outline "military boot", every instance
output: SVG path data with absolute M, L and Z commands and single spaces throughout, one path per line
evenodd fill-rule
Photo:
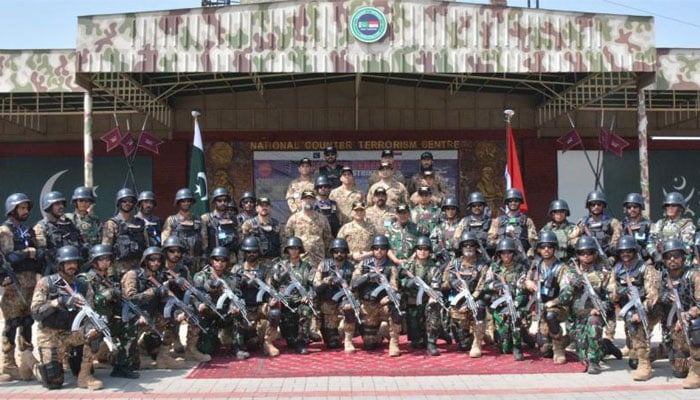
M 346 354 L 354 353 L 356 349 L 353 344 L 353 337 L 356 325 L 355 323 L 347 323 L 343 326 L 344 334 L 344 350 Z
M 512 350 L 512 353 L 515 361 L 522 361 L 524 360 L 524 356 L 523 354 L 520 346 L 514 346 Z
M 436 345 L 436 342 L 437 338 L 430 336 L 428 336 L 427 341 L 427 353 L 432 356 L 438 356 L 440 355 L 440 351 L 438 349 Z
M 186 368 L 185 361 L 181 359 L 174 358 L 170 355 L 168 350 L 165 346 L 161 346 L 157 354 L 155 362 L 158 369 L 182 369 Z
M 264 354 L 270 357 L 277 357 L 280 353 L 277 347 L 275 347 L 274 342 L 277 339 L 278 335 L 277 327 L 272 327 L 268 326 L 265 332 L 263 346 Z
M 473 332 L 474 336 L 472 345 L 469 354 L 470 358 L 481 358 L 482 354 L 481 344 L 484 337 L 484 323 L 478 323 L 473 326 Z
M 33 368 L 37 361 L 34 356 L 31 349 L 26 349 L 20 353 L 19 373 L 21 379 L 26 381 L 34 378 Z
M 3 351 L 2 374 L 0 374 L 0 382 L 8 382 L 14 380 L 18 380 L 22 379 L 19 368 L 16 363 L 14 353 L 16 348 L 12 347 L 7 351 Z
M 562 364 L 566 363 L 566 359 L 564 342 L 562 339 L 561 333 L 556 337 L 552 337 L 552 342 L 553 360 L 554 364 Z
M 201 332 L 199 330 L 191 327 L 188 327 L 186 347 L 185 348 L 185 360 L 190 361 L 203 362 L 207 362 L 211 361 L 211 356 L 207 354 L 200 352 L 197 346 Z
M 700 360 L 696 360 L 692 358 L 689 361 L 689 371 L 687 376 L 684 380 L 682 384 L 684 389 L 696 389 L 700 388 Z
M 601 369 L 598 363 L 599 362 L 594 362 L 589 360 L 586 372 L 588 373 L 586 374 L 596 375 L 601 373 Z
M 393 324 L 393 322 L 390 326 L 389 333 L 390 337 L 389 344 L 389 355 L 392 357 L 396 357 L 400 356 L 400 351 L 398 343 L 399 341 L 399 336 L 401 328 L 401 324 Z
M 689 373 L 689 359 L 686 357 L 677 357 L 671 365 L 672 367 L 672 372 L 673 376 L 677 378 L 682 379 L 687 377 Z
M 93 390 L 98 390 L 103 388 L 103 383 L 95 378 L 92 374 L 92 361 L 89 356 L 84 356 L 83 360 L 77 380 L 78 387 Z
M 632 378 L 636 381 L 646 381 L 652 378 L 652 371 L 649 348 L 645 349 L 637 349 L 638 365 Z

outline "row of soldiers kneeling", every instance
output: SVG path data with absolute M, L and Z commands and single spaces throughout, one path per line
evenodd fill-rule
M 598 242 L 594 224 L 574 228 L 583 230 L 572 247 L 564 244 L 555 229 L 541 231 L 528 252 L 528 238 L 512 232 L 492 243 L 482 241 L 486 233 L 464 229 L 458 238 L 443 241 L 455 244 L 436 250 L 435 241 L 424 235 L 411 240 L 411 257 L 399 259 L 387 235 L 376 235 L 371 238 L 370 253 L 361 260 L 353 260 L 347 240 L 334 238 L 326 250 L 329 257 L 314 266 L 301 259 L 306 250 L 301 237 L 287 237 L 281 258 L 263 257 L 260 240 L 252 235 L 240 241 L 240 258 L 226 247 L 214 246 L 208 253 L 204 267 L 192 276 L 186 253 L 189 246 L 176 236 L 165 237 L 161 245 L 146 248 L 129 268 L 115 266 L 116 247 L 103 243 L 90 246 L 87 266 L 80 248 L 69 244 L 53 250 L 54 271 L 37 281 L 37 274 L 44 271 L 42 247 L 30 245 L 34 237 L 22 224 L 32 207 L 27 197 L 10 197 L 6 203 L 11 243 L 6 243 L 0 230 L 5 290 L 0 306 L 4 315 L 2 381 L 36 378 L 49 388 L 62 387 L 65 367 L 76 373 L 79 388 L 100 389 L 103 384 L 92 375 L 93 360 L 103 357 L 113 363 L 112 377 L 138 378 L 138 369 L 153 367 L 172 369 L 185 367 L 185 359 L 204 363 L 222 346 L 240 360 L 259 348 L 271 358 L 280 355 L 275 343 L 280 333 L 290 349 L 304 355 L 314 335 L 311 322 L 315 319 L 326 348 L 355 352 L 355 335 L 361 335 L 363 350 L 373 350 L 388 337 L 390 357 L 400 356 L 399 335 L 405 329 L 412 347 L 439 356 L 437 341 L 456 342 L 458 351 L 468 352 L 470 357 L 480 358 L 482 343 L 494 341 L 517 361 L 524 360 L 523 344 L 537 348 L 557 364 L 566 363 L 565 349 L 571 340 L 588 374 L 601 373 L 600 362 L 609 353 L 620 359 L 623 353 L 603 334 L 614 330 L 617 313 L 624 318 L 629 360 L 636 381 L 651 379 L 650 333 L 660 321 L 675 377 L 685 377 L 684 388 L 700 388 L 700 273 L 690 252 L 700 246 L 698 238 L 691 246 L 676 238 L 665 238 L 656 252 L 657 263 L 646 261 L 637 236 L 618 236 L 614 241 Z M 520 197 L 510 188 L 505 197 L 505 221 L 530 221 L 517 212 Z M 593 215 L 600 202 L 607 205 L 601 193 L 592 192 L 586 202 Z M 550 207 L 550 215 L 563 213 L 566 203 L 557 199 Z M 187 323 L 186 346 L 179 342 L 180 323 Z M 38 322 L 37 352 L 33 350 L 32 324 Z M 117 193 L 117 206 L 133 197 Z M 674 209 L 678 200 L 672 196 L 663 206 Z M 451 202 L 446 202 L 443 212 L 458 208 Z M 15 359 L 15 342 L 20 350 L 19 364 Z M 537 335 L 528 331 L 535 321 Z M 572 249 L 573 256 L 560 256 Z M 520 229 L 526 237 L 529 226 Z

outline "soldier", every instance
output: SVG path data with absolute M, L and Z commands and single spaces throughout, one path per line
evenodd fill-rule
M 362 191 L 355 186 L 355 180 L 352 169 L 348 166 L 343 166 L 340 177 L 340 181 L 342 185 L 331 190 L 329 198 L 337 203 L 339 212 L 339 216 L 341 224 L 344 224 L 352 220 L 352 205 L 357 201 L 362 201 L 363 197 Z
M 662 293 L 660 301 L 668 316 L 666 320 L 671 328 L 673 351 L 669 359 L 673 371 L 673 375 L 677 378 L 685 378 L 682 384 L 684 389 L 696 389 L 700 387 L 700 271 L 696 268 L 688 268 L 684 265 L 685 251 L 684 243 L 677 239 L 670 239 L 663 243 L 663 260 L 666 268 L 661 286 Z M 697 248 L 697 236 L 695 245 Z
M 0 374 L 0 382 L 6 382 L 19 379 L 28 380 L 32 378 L 32 366 L 35 362 L 33 355 L 32 332 L 33 319 L 31 315 L 30 304 L 36 284 L 36 274 L 45 271 L 42 261 L 44 258 L 43 251 L 37 248 L 34 231 L 22 224 L 28 219 L 32 208 L 32 201 L 23 193 L 12 193 L 5 201 L 5 211 L 8 218 L 0 227 L 0 251 L 3 255 L 0 259 L 0 275 L 4 293 L 0 298 L 0 307 L 4 321 L 1 343 L 3 355 L 2 374 Z M 18 367 L 15 360 L 16 336 L 19 329 L 20 366 Z M 11 277 L 12 272 L 15 276 L 16 284 Z
M 396 208 L 396 220 L 389 228 L 386 233 L 390 244 L 390 248 L 388 256 L 394 263 L 401 263 L 410 257 L 413 253 L 417 237 L 421 235 L 416 224 L 410 220 L 410 212 L 409 207 L 405 204 L 399 204 Z
M 447 186 L 444 177 L 434 169 L 434 160 L 431 152 L 426 151 L 421 154 L 420 159 L 420 163 L 418 173 L 414 174 L 407 188 L 409 193 L 415 193 L 419 187 L 425 185 L 430 186 L 433 190 L 433 194 L 442 199 L 446 197 L 447 193 Z M 431 176 L 433 180 L 432 184 L 427 184 L 422 181 Z M 426 174 L 429 170 L 430 174 Z M 435 204 L 441 204 L 441 200 L 440 202 Z
M 662 245 L 666 240 L 676 238 L 682 241 L 686 250 L 686 255 L 692 254 L 692 245 L 695 235 L 696 229 L 691 219 L 683 217 L 686 206 L 686 201 L 682 194 L 675 192 L 671 192 L 666 194 L 663 205 L 664 211 L 664 216 L 652 225 L 647 246 L 647 250 L 650 257 L 657 263 L 661 262 L 662 258 L 660 252 Z
M 422 186 L 429 187 L 431 191 L 430 198 L 433 205 L 440 206 L 446 197 L 446 193 L 439 191 L 435 183 L 435 172 L 431 170 L 427 170 L 422 173 L 422 177 L 416 189 L 417 190 L 413 192 L 407 191 L 410 195 L 409 199 L 412 206 L 414 206 L 420 203 L 420 193 L 418 193 L 418 189 Z
M 482 287 L 478 285 L 482 274 L 488 269 L 488 263 L 483 255 L 479 256 L 479 249 L 478 238 L 474 232 L 464 232 L 460 238 L 458 245 L 459 255 L 443 270 L 442 289 L 449 292 L 448 299 L 451 299 L 450 311 L 451 325 L 451 330 L 460 351 L 470 351 L 470 358 L 478 358 L 482 356 L 481 346 L 484 335 L 484 322 L 486 315 L 486 304 L 480 299 Z M 470 295 L 475 301 L 476 309 L 470 309 L 468 299 Z M 461 293 L 464 301 L 454 301 Z
M 114 280 L 118 281 L 125 272 L 137 266 L 141 256 L 149 241 L 144 220 L 134 217 L 133 212 L 136 199 L 135 193 L 130 188 L 122 188 L 117 192 L 115 201 L 117 209 L 116 215 L 106 221 L 103 227 L 102 240 L 102 244 L 111 246 L 114 252 L 115 260 L 109 272 L 109 276 Z
M 454 256 L 457 243 L 460 238 L 455 234 L 460 222 L 458 217 L 459 209 L 457 198 L 452 197 L 448 197 L 441 207 L 443 216 L 438 224 L 432 231 L 430 236 L 435 252 L 435 258 L 439 265 L 443 265 L 450 261 Z
M 417 205 L 411 209 L 411 220 L 416 224 L 421 235 L 428 236 L 439 223 L 441 209 L 435 202 L 434 204 L 432 197 L 432 189 L 427 186 L 421 186 L 418 190 L 419 200 Z
M 313 314 L 312 310 L 313 302 L 313 274 L 311 265 L 301 260 L 300 254 L 304 252 L 302 240 L 297 237 L 291 237 L 287 239 L 283 250 L 286 256 L 273 266 L 272 273 L 268 276 L 269 284 L 287 296 L 289 305 L 297 311 L 293 311 L 286 307 L 281 308 L 280 332 L 287 342 L 287 347 L 302 355 L 308 354 L 307 346 L 310 341 L 310 327 Z M 295 280 L 301 287 L 294 288 Z
M 550 203 L 548 211 L 551 220 L 544 225 L 540 231 L 540 235 L 544 231 L 550 231 L 554 233 L 558 240 L 558 245 L 555 256 L 561 260 L 567 260 L 574 255 L 574 247 L 569 243 L 569 237 L 576 226 L 566 218 L 570 215 L 570 210 L 568 204 L 565 200 L 557 199 Z
M 154 214 L 154 210 L 157 205 L 155 194 L 151 191 L 143 191 L 138 194 L 136 207 L 138 211 L 134 218 L 143 220 L 149 241 L 149 246 L 161 246 L 161 238 L 164 222 L 160 217 Z
M 92 365 L 94 354 L 98 347 L 101 336 L 97 330 L 87 325 L 76 331 L 71 331 L 71 324 L 82 307 L 86 305 L 92 307 L 94 294 L 90 286 L 76 279 L 81 257 L 78 248 L 71 246 L 63 246 L 56 251 L 57 272 L 43 278 L 37 282 L 31 303 L 32 317 L 38 322 L 37 339 L 40 364 L 34 364 L 34 376 L 48 389 L 59 389 L 63 384 L 63 362 L 70 346 L 83 346 L 82 355 L 77 382 L 78 387 L 93 390 L 101 389 L 104 385 L 92 375 Z
M 366 219 L 374 224 L 377 234 L 384 234 L 386 231 L 396 219 L 396 216 L 391 208 L 386 205 L 387 197 L 386 188 L 378 187 L 373 194 L 373 204 L 366 209 Z
M 491 226 L 492 222 L 490 211 L 487 206 L 486 200 L 483 194 L 479 192 L 473 192 L 469 194 L 467 206 L 468 210 L 467 215 L 460 221 L 453 237 L 460 238 L 464 232 L 475 232 L 481 244 L 485 249 L 488 245 L 488 232 Z
M 569 237 L 571 245 L 575 246 L 580 237 L 585 234 L 595 239 L 600 246 L 602 250 L 609 258 L 609 263 L 604 260 L 600 260 L 608 269 L 608 265 L 613 262 L 614 250 L 622 233 L 622 228 L 620 222 L 615 218 L 609 216 L 605 211 L 607 207 L 607 201 L 604 193 L 596 190 L 589 193 L 586 200 L 586 207 L 589 211 L 589 215 L 578 222 Z
M 331 233 L 333 237 L 336 237 L 341 225 L 339 215 L 339 211 L 337 203 L 329 198 L 331 186 L 328 180 L 325 176 L 319 176 L 315 182 L 315 189 L 317 194 L 313 209 L 325 216 L 328 221 L 331 228 Z
M 390 247 L 388 239 L 382 235 L 377 235 L 373 238 L 372 245 L 373 256 L 366 259 L 356 265 L 352 276 L 351 287 L 357 291 L 361 304 L 361 310 L 364 317 L 362 335 L 364 350 L 374 350 L 381 342 L 379 331 L 380 325 L 383 321 L 389 324 L 389 356 L 394 357 L 400 356 L 400 350 L 398 344 L 402 320 L 402 313 L 399 308 L 398 287 L 398 270 L 396 266 L 387 256 Z M 389 287 L 385 287 L 377 291 L 383 281 L 388 283 Z
M 344 351 L 349 354 L 356 351 L 352 341 L 356 327 L 359 322 L 357 316 L 360 315 L 359 305 L 348 285 L 352 277 L 354 266 L 348 259 L 349 247 L 345 239 L 337 238 L 332 241 L 329 251 L 332 257 L 326 259 L 318 265 L 314 279 L 314 287 L 320 301 L 321 321 L 321 332 L 327 348 L 334 349 L 340 346 L 339 336 L 340 322 L 339 316 L 342 315 L 343 321 L 342 329 L 344 333 Z M 348 298 L 348 292 L 351 298 Z
M 512 353 L 515 361 L 523 361 L 522 344 L 523 335 L 528 335 L 527 329 L 529 319 L 526 314 L 527 295 L 524 287 L 524 283 L 528 267 L 523 260 L 516 260 L 517 245 L 512 238 L 504 238 L 497 244 L 495 252 L 495 261 L 491 263 L 488 270 L 482 275 L 484 278 L 483 291 L 493 299 L 492 305 L 496 336 L 502 353 L 507 354 Z M 515 315 L 511 315 L 507 301 L 495 300 L 506 297 L 498 297 L 506 295 L 512 299 Z
M 301 209 L 302 195 L 304 191 L 313 191 L 314 187 L 314 182 L 312 178 L 312 166 L 310 158 L 302 158 L 299 163 L 298 169 L 300 176 L 299 178 L 293 180 L 288 187 L 285 198 L 287 202 L 290 212 L 293 214 Z
M 408 204 L 408 194 L 406 189 L 402 183 L 394 179 L 392 174 L 393 168 L 392 163 L 386 162 L 381 162 L 379 169 L 379 174 L 380 180 L 370 186 L 367 196 L 367 203 L 371 205 L 373 202 L 374 193 L 377 189 L 381 188 L 385 189 L 387 196 L 386 205 L 392 209 L 401 203 Z
M 407 333 L 413 349 L 427 348 L 427 352 L 432 356 L 436 356 L 440 354 L 436 344 L 441 328 L 441 309 L 437 299 L 432 298 L 426 292 L 421 300 L 417 298 L 420 288 L 415 280 L 419 278 L 433 289 L 442 301 L 442 294 L 440 290 L 442 283 L 442 271 L 431 258 L 432 244 L 428 236 L 419 236 L 414 247 L 414 256 L 400 267 L 401 285 L 402 289 L 401 295 L 405 305 Z
M 622 229 L 622 234 L 632 236 L 637 240 L 637 244 L 640 250 L 640 256 L 645 260 L 649 258 L 647 247 L 649 239 L 651 227 L 651 222 L 641 214 L 644 209 L 644 200 L 641 194 L 637 193 L 628 193 L 623 204 L 625 218 L 621 221 Z
M 324 153 L 325 165 L 321 166 L 318 172 L 320 176 L 325 176 L 330 184 L 332 189 L 338 188 L 341 184 L 341 180 L 340 178 L 344 167 L 336 162 L 337 160 L 337 150 L 334 145 L 330 145 L 325 148 Z
M 348 244 L 352 260 L 358 262 L 367 257 L 372 256 L 371 246 L 372 238 L 377 234 L 374 225 L 365 219 L 366 207 L 364 202 L 358 201 L 353 204 L 353 220 L 347 224 L 343 225 L 337 235 L 337 237 L 346 240 Z
M 506 190 L 504 201 L 505 211 L 492 221 L 491 226 L 488 232 L 488 241 L 489 247 L 495 247 L 499 240 L 508 237 L 515 239 L 519 249 L 520 256 L 532 255 L 530 249 L 535 243 L 537 239 L 537 232 L 534 223 L 527 215 L 520 212 L 520 207 L 524 200 L 522 193 L 519 189 L 511 188 Z
M 192 206 L 196 201 L 194 194 L 190 188 L 182 188 L 177 191 L 175 197 L 175 204 L 178 208 L 178 212 L 170 216 L 166 219 L 161 237 L 163 243 L 172 235 L 178 238 L 180 243 L 184 246 L 185 261 L 189 264 L 192 271 L 199 271 L 202 261 L 202 257 L 206 253 L 209 239 L 207 230 L 203 225 L 200 216 L 194 215 L 191 210 Z
M 257 238 L 260 245 L 260 259 L 265 263 L 269 263 L 274 259 L 279 257 L 281 253 L 281 225 L 278 220 L 274 218 L 269 214 L 272 206 L 269 198 L 263 196 L 257 200 L 256 212 L 256 216 L 244 222 L 241 228 L 243 238 L 252 236 Z
M 121 281 L 121 285 L 124 298 L 130 300 L 144 311 L 148 316 L 162 336 L 162 340 L 147 325 L 140 325 L 138 331 L 138 351 L 147 356 L 140 359 L 140 369 L 149 368 L 155 356 L 156 367 L 160 369 L 178 369 L 185 368 L 184 360 L 174 358 L 170 355 L 169 350 L 179 333 L 175 325 L 179 326 L 179 322 L 175 324 L 164 317 L 164 306 L 169 294 L 168 287 L 159 283 L 167 280 L 162 269 L 164 258 L 162 251 L 159 247 L 152 246 L 147 248 L 143 253 L 140 266 L 125 273 Z
M 278 329 L 281 317 L 280 307 L 268 305 L 269 295 L 258 297 L 258 292 L 262 289 L 257 281 L 266 282 L 270 267 L 259 260 L 260 249 L 257 237 L 250 236 L 245 238 L 241 244 L 242 258 L 232 269 L 239 283 L 239 287 L 246 305 L 248 317 L 254 324 L 241 329 L 245 339 L 245 350 L 252 350 L 262 344 L 265 355 L 276 358 L 280 353 L 274 343 L 278 336 Z
M 305 245 L 305 252 L 302 259 L 312 265 L 316 265 L 325 258 L 325 251 L 328 247 L 332 239 L 330 226 L 327 219 L 323 215 L 312 209 L 316 199 L 312 191 L 304 191 L 301 196 L 301 206 L 300 211 L 294 214 L 289 218 L 285 227 L 285 237 L 288 238 L 295 236 L 300 238 Z
M 380 159 L 380 166 L 379 170 L 373 172 L 368 179 L 368 185 L 370 188 L 376 183 L 383 179 L 382 176 L 384 173 L 388 172 L 390 179 L 399 183 L 405 186 L 405 179 L 403 175 L 399 169 L 395 169 L 394 157 L 394 153 L 392 149 L 384 149 L 381 154 Z M 381 166 L 386 163 L 390 166 L 389 171 L 385 171 L 383 174 Z M 405 199 L 404 202 L 408 202 Z
M 44 275 L 48 275 L 54 272 L 54 268 L 56 264 L 55 256 L 58 249 L 66 245 L 70 245 L 78 248 L 81 254 L 86 256 L 88 249 L 81 238 L 80 232 L 76 226 L 70 220 L 66 218 L 64 213 L 66 204 L 66 200 L 63 194 L 56 191 L 52 191 L 43 196 L 41 203 L 42 209 L 45 213 L 44 218 L 37 223 L 33 228 L 36 240 L 37 248 L 42 249 L 46 260 Z
M 571 297 L 568 289 L 567 268 L 565 264 L 555 257 L 555 253 L 558 242 L 547 231 L 540 233 L 537 248 L 538 256 L 532 264 L 525 282 L 525 289 L 529 292 L 535 306 L 535 312 L 539 325 L 538 329 L 542 339 L 540 350 L 544 357 L 552 357 L 554 364 L 562 364 L 566 363 L 565 346 L 562 329 L 560 324 L 568 320 L 568 313 Z
M 221 246 L 215 246 L 209 256 L 209 262 L 201 271 L 196 273 L 193 278 L 195 287 L 211 297 L 212 302 L 218 305 L 219 301 L 225 290 L 232 290 L 237 297 L 241 295 L 236 277 L 230 270 L 230 253 L 228 248 Z M 240 315 L 240 310 L 231 304 L 227 309 L 226 318 L 222 320 L 216 317 L 211 310 L 205 310 L 204 319 L 209 319 L 210 323 L 204 325 L 213 326 L 216 332 L 221 332 L 221 338 L 228 340 L 230 354 L 235 355 L 237 359 L 242 360 L 249 358 L 250 354 L 242 348 L 245 342 L 239 332 L 239 327 L 246 323 Z M 205 337 L 210 340 L 218 340 L 217 336 L 211 332 Z
M 110 246 L 99 244 L 92 247 L 89 254 L 90 269 L 86 272 L 78 275 L 77 280 L 90 286 L 94 294 L 95 311 L 106 318 L 115 343 L 115 354 L 110 355 L 108 348 L 101 343 L 97 358 L 100 359 L 100 353 L 106 355 L 109 361 L 110 357 L 113 369 L 109 376 L 133 379 L 139 378 L 139 374 L 133 370 L 130 360 L 133 356 L 130 352 L 135 351 L 136 344 L 134 328 L 128 325 L 128 321 L 122 321 L 122 308 L 121 291 L 118 286 L 118 282 L 112 282 L 107 274 L 113 261 L 113 254 Z
M 237 220 L 240 227 L 247 221 L 253 218 L 257 215 L 256 212 L 256 206 L 257 202 L 256 197 L 254 193 L 249 191 L 243 193 L 240 202 L 241 212 L 236 215 Z
M 237 255 L 239 246 L 239 227 L 235 215 L 228 212 L 227 205 L 231 198 L 230 194 L 226 188 L 220 187 L 214 189 L 212 196 L 212 205 L 213 211 L 203 214 L 201 217 L 202 226 L 207 232 L 208 243 L 206 248 L 211 249 L 215 247 L 225 247 L 229 250 L 229 254 Z
M 99 218 L 92 213 L 95 201 L 95 198 L 91 189 L 84 186 L 76 187 L 71 198 L 74 209 L 74 213 L 66 213 L 65 217 L 73 222 L 80 232 L 82 239 L 87 245 L 92 246 L 100 243 L 102 228 L 102 224 Z

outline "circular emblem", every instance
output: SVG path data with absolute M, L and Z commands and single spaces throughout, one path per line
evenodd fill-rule
M 370 43 L 378 41 L 385 35 L 387 28 L 387 21 L 385 16 L 379 9 L 372 7 L 361 7 L 352 14 L 350 23 L 351 31 L 354 37 L 363 42 Z

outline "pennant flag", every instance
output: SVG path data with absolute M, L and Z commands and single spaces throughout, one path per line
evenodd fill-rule
M 606 129 L 601 127 L 599 131 L 598 141 L 602 149 L 606 151 L 611 149 L 609 147 L 610 145 L 610 132 Z
M 122 147 L 125 156 L 127 157 L 133 154 L 136 150 L 136 142 L 133 137 L 131 133 L 132 132 L 126 132 L 122 138 L 121 139 L 120 144 Z
M 104 135 L 99 138 L 106 144 L 106 148 L 107 152 L 109 152 L 116 148 L 121 142 L 122 136 L 119 127 L 115 127 Z
M 611 132 L 609 134 L 608 149 L 612 152 L 619 158 L 621 158 L 623 149 L 629 146 L 629 142 L 628 142 L 621 137 L 616 134 Z
M 520 207 L 520 211 L 523 213 L 527 213 L 528 209 L 519 161 L 513 135 L 512 127 L 508 123 L 507 132 L 507 136 L 508 156 L 505 173 L 506 185 L 506 189 L 513 188 L 519 189 L 523 195 L 523 202 Z
M 208 191 L 205 165 L 204 160 L 204 154 L 202 137 L 197 117 L 195 117 L 194 124 L 194 135 L 189 172 L 189 181 L 188 186 L 195 194 L 196 202 L 192 207 L 192 212 L 196 215 L 201 215 L 209 211 Z
M 579 134 L 575 128 L 569 132 L 558 139 L 557 138 L 557 143 L 562 147 L 562 151 L 565 152 L 581 144 L 582 142 L 581 138 Z
M 160 138 L 156 137 L 145 131 L 143 131 L 139 137 L 138 146 L 142 148 L 155 154 L 159 154 L 158 146 L 164 142 Z

